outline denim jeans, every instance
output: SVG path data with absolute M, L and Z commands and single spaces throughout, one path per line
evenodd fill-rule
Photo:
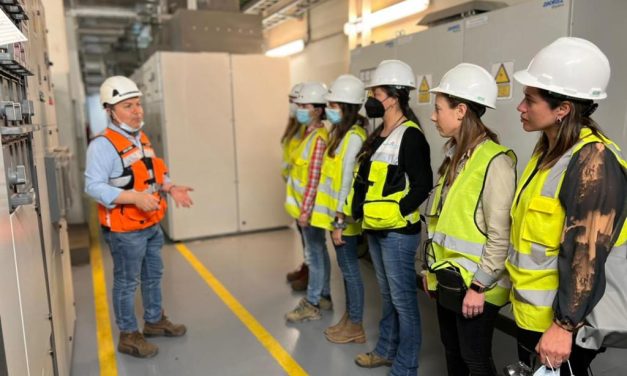
M 441 341 L 444 345 L 448 372 L 448 376 L 496 376 L 497 372 L 492 356 L 492 342 L 494 326 L 500 307 L 485 302 L 483 313 L 475 318 L 467 319 L 456 313 L 437 304 L 437 310 Z
M 309 258 L 308 256 L 304 238 L 303 231 L 300 225 L 299 226 L 297 221 L 296 223 L 296 227 L 298 231 L 301 240 L 303 251 L 303 263 L 308 266 L 309 264 Z
M 375 270 L 382 297 L 382 318 L 379 324 L 379 338 L 374 353 L 393 361 L 390 376 L 417 376 L 419 350 L 421 345 L 421 328 L 417 294 L 417 280 L 415 266 L 415 257 L 419 243 L 419 235 L 409 235 L 392 232 L 382 233 L 373 232 L 368 235 L 370 253 Z
M 130 232 L 112 232 L 107 229 L 103 230 L 105 239 L 110 249 L 113 260 L 114 269 L 113 274 L 113 304 L 116 323 L 121 332 L 133 332 L 138 330 L 135 314 L 135 296 L 136 290 L 141 280 L 141 291 L 144 310 L 144 321 L 153 323 L 161 320 L 162 312 L 161 280 L 163 271 L 163 264 L 161 256 L 161 249 L 164 243 L 163 232 L 158 224 L 142 230 Z
M 330 261 L 328 251 L 326 246 L 325 229 L 309 226 L 302 228 L 309 270 L 309 278 L 307 290 L 307 300 L 314 305 L 318 305 L 321 296 L 330 296 Z
M 340 246 L 334 245 L 337 257 L 337 261 L 343 276 L 346 301 L 346 307 L 350 320 L 354 323 L 361 323 L 363 319 L 364 303 L 364 287 L 360 271 L 358 253 L 357 249 L 359 236 L 343 236 L 343 240 L 346 244 Z

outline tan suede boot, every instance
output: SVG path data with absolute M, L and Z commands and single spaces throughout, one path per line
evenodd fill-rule
M 155 356 L 158 352 L 158 347 L 154 344 L 147 342 L 144 337 L 140 332 L 136 331 L 137 332 L 121 332 L 119 337 L 118 350 L 121 353 L 127 354 L 139 358 L 150 358 Z
M 355 363 L 359 366 L 365 368 L 375 368 L 385 366 L 390 367 L 393 363 L 391 360 L 384 358 L 378 355 L 373 352 L 363 353 L 359 354 L 355 359 Z
M 334 333 L 342 329 L 342 328 L 346 323 L 348 321 L 349 315 L 348 317 L 348 312 L 345 312 L 339 321 L 339 322 L 334 325 L 329 327 L 324 330 L 324 334 L 327 335 Z
M 347 320 L 346 324 L 339 330 L 326 336 L 329 341 L 335 343 L 340 344 L 344 344 L 352 342 L 359 343 L 366 343 L 366 337 L 365 332 L 361 323 L 354 323 L 350 320 Z
M 161 320 L 155 323 L 150 323 L 146 322 L 144 328 L 143 334 L 147 337 L 163 336 L 170 337 L 176 337 L 183 336 L 186 332 L 186 327 L 181 324 L 175 324 L 168 320 L 167 316 L 163 313 Z

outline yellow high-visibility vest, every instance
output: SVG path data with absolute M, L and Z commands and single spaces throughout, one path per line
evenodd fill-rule
M 512 224 L 510 236 L 510 247 L 506 267 L 512 282 L 512 288 L 510 296 L 517 325 L 524 329 L 539 332 L 543 332 L 550 327 L 554 317 L 553 306 L 559 283 L 558 272 L 558 256 L 565 223 L 565 211 L 559 199 L 559 195 L 567 167 L 572 159 L 581 148 L 590 143 L 603 143 L 614 155 L 623 167 L 627 169 L 627 164 L 622 157 L 618 146 L 608 139 L 594 135 L 589 128 L 584 128 L 580 134 L 579 141 L 559 159 L 553 167 L 536 171 L 540 155 L 533 155 L 520 180 L 511 211 Z M 627 228 L 622 224 L 621 234 L 611 251 L 624 246 L 627 238 Z
M 290 161 L 290 157 L 293 152 L 299 145 L 302 142 L 306 126 L 300 126 L 298 131 L 291 139 L 283 141 L 281 144 L 282 148 L 282 158 L 281 173 L 286 182 L 287 180 L 291 166 Z
M 368 186 L 363 207 L 363 214 L 362 229 L 385 230 L 403 228 L 410 224 L 418 223 L 420 217 L 418 209 L 406 216 L 400 214 L 399 201 L 409 193 L 409 181 L 406 173 L 404 186 L 393 192 L 384 192 L 389 166 L 398 165 L 401 142 L 406 129 L 412 127 L 422 131 L 418 125 L 410 120 L 395 128 L 392 132 L 378 148 L 370 159 L 371 163 L 368 178 Z
M 350 137 L 355 134 L 360 137 L 363 142 L 366 138 L 366 132 L 364 128 L 358 125 L 354 125 L 346 134 L 339 145 L 340 152 L 333 157 L 329 156 L 329 150 L 326 150 L 321 170 L 321 178 L 318 186 L 314 209 L 311 219 L 311 225 L 315 227 L 322 228 L 331 231 L 334 229 L 332 225 L 337 211 L 339 197 L 342 183 L 343 172 L 343 165 Z M 352 221 L 347 217 L 347 228 L 343 230 L 343 234 L 348 236 L 361 234 L 361 225 Z
M 310 162 L 314 152 L 317 140 L 321 139 L 326 142 L 328 138 L 328 133 L 325 127 L 315 128 L 309 135 L 307 135 L 290 156 L 290 168 L 288 176 L 285 208 L 288 214 L 297 220 L 300 215 L 302 203 L 305 190 L 307 186 L 309 177 L 308 175 Z
M 477 146 L 451 186 L 444 203 L 440 202 L 445 182 L 446 173 L 441 176 L 436 187 L 430 196 L 427 216 L 428 231 L 435 261 L 430 265 L 431 269 L 437 269 L 451 264 L 458 268 L 467 286 L 470 285 L 480 262 L 487 240 L 487 234 L 477 226 L 475 219 L 478 205 L 482 197 L 487 172 L 491 162 L 498 156 L 503 154 L 508 155 L 515 163 L 516 157 L 513 151 L 492 141 L 488 140 Z M 485 292 L 485 299 L 492 304 L 502 306 L 507 303 L 510 289 L 509 278 L 504 274 L 494 286 Z M 429 289 L 435 290 L 437 282 L 433 273 L 428 273 Z

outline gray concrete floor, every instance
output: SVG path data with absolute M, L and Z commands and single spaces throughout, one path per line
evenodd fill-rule
M 335 261 L 335 253 L 329 243 L 332 262 L 332 295 L 336 309 L 331 312 L 324 312 L 322 320 L 302 324 L 286 325 L 283 315 L 294 307 L 303 295 L 292 292 L 285 280 L 285 273 L 302 262 L 302 252 L 298 234 L 292 229 L 211 239 L 185 243 L 194 254 L 310 375 L 386 375 L 389 368 L 368 370 L 357 367 L 352 360 L 358 353 L 371 350 L 376 342 L 380 312 L 380 298 L 372 265 L 362 261 L 362 273 L 366 290 L 364 323 L 368 338 L 367 344 L 334 345 L 328 342 L 321 331 L 336 322 L 343 314 L 344 300 L 340 272 Z M 206 284 L 179 253 L 172 243 L 163 248 L 163 257 L 166 268 L 163 283 L 164 308 L 173 321 L 185 323 L 189 328 L 186 337 L 172 339 L 164 338 L 152 339 L 160 348 L 160 352 L 154 359 L 141 360 L 117 353 L 118 374 L 127 376 L 188 375 L 283 375 L 284 371 L 267 351 Z M 72 375 L 81 376 L 99 375 L 99 369 L 91 270 L 89 264 L 73 268 L 76 295 L 77 315 Z M 443 351 L 440 343 L 434 303 L 419 293 L 422 321 L 423 343 L 420 359 L 420 375 L 446 375 Z M 611 350 L 597 358 L 593 364 L 594 375 L 616 376 L 627 375 L 627 367 L 621 357 L 627 355 L 625 351 Z M 514 339 L 496 330 L 494 341 L 494 357 L 499 370 L 516 359 L 516 348 Z M 112 278 L 111 258 L 107 248 L 102 246 L 109 296 Z M 113 336 L 116 346 L 118 333 L 111 310 Z M 137 317 L 141 319 L 141 299 L 137 298 Z

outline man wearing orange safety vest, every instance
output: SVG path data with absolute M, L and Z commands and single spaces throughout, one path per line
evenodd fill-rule
M 110 248 L 114 266 L 113 303 L 116 322 L 120 332 L 118 351 L 140 358 L 148 358 L 157 354 L 159 347 L 146 341 L 144 336 L 183 336 L 186 332 L 186 326 L 179 324 L 172 324 L 164 314 L 161 304 L 161 283 L 163 268 L 161 249 L 164 243 L 164 236 L 159 224 L 165 213 L 167 205 L 165 197 L 169 194 L 177 206 L 189 207 L 193 204 L 188 193 L 192 188 L 172 184 L 167 175 L 167 168 L 163 160 L 157 157 L 147 137 L 142 131 L 144 114 L 140 99 L 142 93 L 134 82 L 124 76 L 113 76 L 104 81 L 100 89 L 100 100 L 107 114 L 109 125 L 103 134 L 92 141 L 87 151 L 86 177 L 85 192 L 98 202 L 98 215 L 105 239 Z M 144 311 L 144 327 L 143 334 L 138 330 L 134 305 L 136 289 L 140 282 Z

